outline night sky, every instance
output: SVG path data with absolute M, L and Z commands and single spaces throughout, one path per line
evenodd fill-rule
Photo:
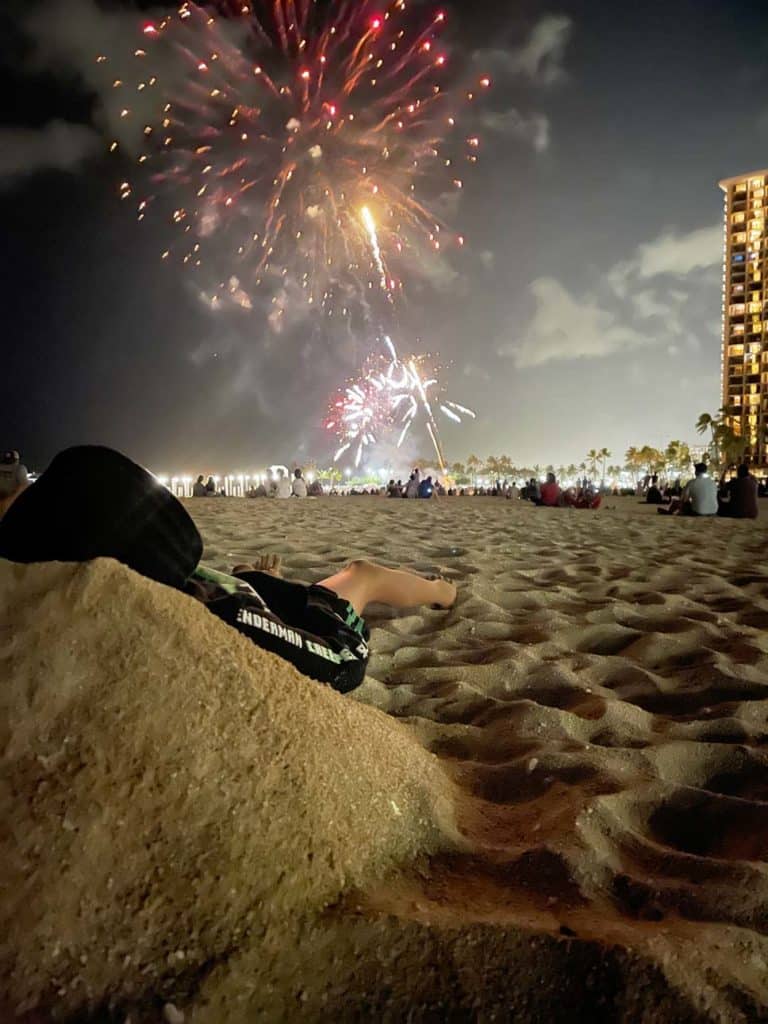
M 454 52 L 488 67 L 495 84 L 486 104 L 475 111 L 482 158 L 467 180 L 450 225 L 468 238 L 450 273 L 407 283 L 402 326 L 415 347 L 440 353 L 450 397 L 477 410 L 477 422 L 440 428 L 449 460 L 506 453 L 518 464 L 580 462 L 589 448 L 607 446 L 620 460 L 627 446 L 696 439 L 695 419 L 718 408 L 722 199 L 717 179 L 768 166 L 768 10 L 764 2 L 721 0 L 565 0 L 559 4 L 456 2 L 449 9 Z M 0 197 L 3 231 L 4 381 L 0 445 L 19 448 L 29 466 L 41 469 L 58 449 L 74 443 L 110 443 L 160 472 L 230 471 L 313 457 L 325 462 L 334 447 L 320 425 L 332 387 L 349 374 L 367 341 L 299 319 L 279 335 L 270 328 L 263 309 L 210 312 L 178 266 L 160 261 L 165 228 L 149 220 L 140 225 L 117 196 L 121 165 L 106 154 L 103 111 L 90 77 L 93 56 L 141 16 L 138 3 L 98 5 L 92 0 L 25 0 L 0 17 Z M 426 439 L 416 438 L 402 461 L 428 450 Z

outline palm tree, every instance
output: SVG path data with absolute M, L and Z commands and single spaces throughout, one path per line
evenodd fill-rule
M 717 423 L 717 418 L 706 412 L 700 414 L 700 415 L 696 424 L 696 429 L 699 434 L 703 434 L 709 429 L 712 433 L 712 443 L 714 446 Z
M 532 473 L 536 480 L 540 480 L 542 475 L 542 468 L 540 464 L 535 464 L 532 468 Z
M 586 460 L 591 476 L 596 476 L 597 472 L 597 465 L 600 458 L 600 453 L 595 449 L 591 449 L 586 456 Z
M 500 474 L 504 479 L 508 479 L 514 475 L 515 469 L 512 461 L 510 457 L 506 455 L 503 455 L 498 458 L 498 466 Z
M 656 474 L 664 467 L 664 456 L 658 449 L 645 445 L 639 450 L 638 455 L 640 460 L 640 464 L 650 476 Z
M 470 473 L 472 480 L 473 488 L 477 488 L 477 472 L 481 464 L 481 461 L 478 456 L 474 454 L 470 454 L 467 459 L 466 464 L 467 471 Z
M 720 460 L 719 439 L 718 435 L 722 427 L 727 427 L 731 429 L 727 422 L 728 410 L 722 406 L 718 411 L 717 417 L 705 412 L 699 415 L 696 425 L 696 429 L 699 434 L 704 434 L 708 430 L 711 432 L 710 449 L 712 460 L 719 466 Z
M 671 440 L 668 444 L 664 452 L 667 472 L 678 468 L 680 462 L 682 442 L 678 440 Z
M 671 470 L 683 474 L 689 469 L 691 461 L 691 455 L 689 446 L 685 443 L 679 440 L 671 440 L 667 446 L 664 453 L 667 471 Z
M 606 470 L 606 465 L 607 459 L 611 458 L 611 453 L 606 447 L 602 447 L 598 453 L 598 455 L 602 462 L 602 483 L 604 484 L 605 480 Z
M 711 430 L 710 452 L 713 463 L 720 469 L 724 463 L 729 464 L 743 456 L 746 445 L 744 439 L 731 424 L 729 420 L 733 418 L 734 410 L 721 406 L 716 417 L 706 412 L 700 415 L 696 425 L 697 432 L 701 434 Z
M 624 457 L 627 470 L 633 474 L 637 473 L 642 467 L 642 461 L 637 447 L 632 446 L 627 449 Z
M 718 468 L 734 464 L 744 456 L 746 445 L 744 437 L 740 435 L 729 425 L 721 422 L 716 429 L 716 448 L 720 456 Z

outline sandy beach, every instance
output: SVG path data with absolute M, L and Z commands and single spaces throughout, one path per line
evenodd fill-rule
M 9 639 L 4 655 L 2 859 L 9 866 L 0 915 L 2 1006 L 26 1020 L 181 1020 L 204 1022 L 322 1019 L 709 1022 L 768 1021 L 768 572 L 765 567 L 768 515 L 755 523 L 666 519 L 631 499 L 613 499 L 597 513 L 536 508 L 489 498 L 400 501 L 361 497 L 296 501 L 224 499 L 186 502 L 205 540 L 204 560 L 221 570 L 265 552 L 281 553 L 285 577 L 313 583 L 357 556 L 446 576 L 460 588 L 454 609 L 370 613 L 372 654 L 367 680 L 351 697 L 339 697 L 250 645 L 192 601 L 112 563 L 1 569 L 0 590 Z

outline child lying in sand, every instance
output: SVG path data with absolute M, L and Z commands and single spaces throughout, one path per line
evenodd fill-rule
M 291 662 L 303 673 L 344 693 L 363 682 L 368 658 L 368 632 L 362 617 L 369 603 L 388 604 L 400 609 L 429 603 L 447 609 L 455 602 L 456 588 L 446 580 L 428 580 L 406 571 L 393 570 L 365 561 L 352 561 L 346 568 L 310 587 L 278 578 L 275 556 L 235 568 L 231 576 L 197 565 L 203 549 L 200 535 L 182 504 L 149 473 L 116 451 L 101 447 L 75 447 L 60 453 L 39 480 L 20 495 L 0 523 L 0 556 L 16 562 L 85 561 L 98 557 L 113 557 L 147 577 L 191 594 L 204 602 L 209 610 L 260 646 Z

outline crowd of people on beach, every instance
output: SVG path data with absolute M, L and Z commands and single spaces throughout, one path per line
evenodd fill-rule
M 414 468 L 406 481 L 390 479 L 386 486 L 325 488 L 318 478 L 305 479 L 303 469 L 296 467 L 291 476 L 285 468 L 278 468 L 271 481 L 258 483 L 245 492 L 247 498 L 275 498 L 280 499 L 331 496 L 372 496 L 392 498 L 419 499 L 462 497 L 494 497 L 527 502 L 537 507 L 599 509 L 606 495 L 619 495 L 619 490 L 602 487 L 586 477 L 561 486 L 554 472 L 548 472 L 543 482 L 533 477 L 522 483 L 498 479 L 490 485 L 459 487 Z M 681 479 L 665 480 L 650 474 L 638 482 L 634 492 L 645 504 L 656 505 L 660 514 L 691 516 L 715 516 L 731 518 L 757 518 L 759 510 L 758 497 L 768 496 L 768 481 L 759 481 L 744 464 L 724 470 L 718 483 L 710 473 L 706 463 L 697 463 L 694 478 L 684 485 Z M 217 497 L 226 495 L 212 476 L 199 475 L 193 487 L 192 497 Z
M 602 499 L 600 488 L 586 478 L 562 489 L 551 472 L 544 483 L 532 478 L 519 485 L 517 481 L 498 480 L 488 485 L 458 487 L 429 474 L 424 475 L 419 467 L 414 468 L 406 481 L 390 479 L 386 486 L 354 486 L 325 488 L 318 478 L 305 479 L 303 469 L 296 467 L 291 476 L 285 468 L 277 468 L 272 479 L 267 482 L 262 481 L 246 490 L 244 496 L 250 498 L 275 498 L 280 499 L 329 496 L 371 496 L 422 500 L 443 497 L 499 497 L 514 501 L 526 501 L 538 506 L 558 506 L 580 508 L 598 508 Z M 227 494 L 214 477 L 200 474 L 192 487 L 192 497 L 199 498 L 223 497 Z
M 265 483 L 261 482 L 248 489 L 244 496 L 248 498 L 272 497 L 280 499 L 314 497 L 320 497 L 325 493 L 321 482 L 315 479 L 308 482 L 305 478 L 300 468 L 294 469 L 292 479 L 283 468 L 278 468 L 275 476 L 269 483 L 269 488 Z M 202 474 L 197 477 L 192 489 L 192 497 L 227 497 L 226 490 L 218 487 L 213 477 L 209 476 L 206 482 Z
M 575 482 L 561 485 L 554 472 L 548 472 L 543 482 L 533 477 L 520 484 L 515 480 L 498 479 L 491 484 L 460 487 L 414 468 L 406 481 L 390 479 L 386 486 L 325 488 L 319 479 L 297 467 L 290 472 L 285 467 L 277 467 L 270 481 L 262 480 L 244 492 L 244 497 L 282 499 L 349 495 L 415 499 L 463 497 L 494 497 L 526 502 L 538 507 L 589 509 L 599 509 L 605 496 L 619 494 L 618 490 L 601 487 L 586 477 Z M 759 516 L 759 497 L 768 497 L 768 478 L 758 478 L 745 463 L 727 467 L 717 480 L 705 462 L 695 464 L 693 478 L 684 484 L 680 477 L 664 480 L 657 474 L 648 474 L 638 481 L 634 492 L 643 504 L 657 506 L 658 513 L 665 515 L 753 519 Z M 17 450 L 0 452 L 0 512 L 30 483 L 30 476 Z M 199 474 L 192 487 L 191 496 L 195 498 L 219 498 L 228 495 L 216 477 Z

